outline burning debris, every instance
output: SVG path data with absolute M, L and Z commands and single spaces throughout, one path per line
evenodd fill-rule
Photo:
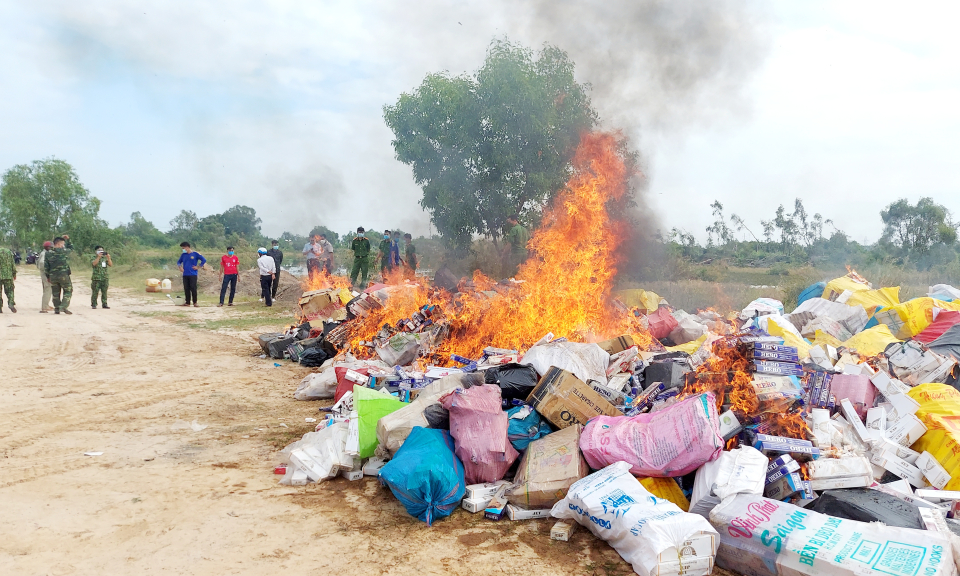
M 308 360 L 320 369 L 302 382 L 297 399 L 334 398 L 317 430 L 283 452 L 288 461 L 283 483 L 296 484 L 336 477 L 359 478 L 368 468 L 393 490 L 411 514 L 432 524 L 461 506 L 490 518 L 571 517 L 605 540 L 613 525 L 624 525 L 623 538 L 611 542 L 639 573 L 709 574 L 715 566 L 751 573 L 749 567 L 789 565 L 795 573 L 875 573 L 851 564 L 851 557 L 799 554 L 821 536 L 810 534 L 775 552 L 747 540 L 741 510 L 790 523 L 809 514 L 851 543 L 869 530 L 851 518 L 824 504 L 815 513 L 805 509 L 821 492 L 854 489 L 881 491 L 933 513 L 926 537 L 910 540 L 923 549 L 952 546 L 941 518 L 954 513 L 957 491 L 921 497 L 912 488 L 960 489 L 960 437 L 947 422 L 960 411 L 960 393 L 955 388 L 960 346 L 950 339 L 952 327 L 933 322 L 942 311 L 960 311 L 960 304 L 929 298 L 899 303 L 852 271 L 787 315 L 781 302 L 761 298 L 730 318 L 709 310 L 693 314 L 674 309 L 656 294 L 644 293 L 641 305 L 628 306 L 612 291 L 619 261 L 614 247 L 622 229 L 611 209 L 622 197 L 629 174 L 612 135 L 585 135 L 574 162 L 575 172 L 529 243 L 531 256 L 514 279 L 497 282 L 479 273 L 451 290 L 393 277 L 355 294 L 344 279 L 318 274 L 300 300 L 302 324 L 285 333 L 260 338 L 266 353 Z M 926 574 L 954 574 L 953 564 L 928 564 L 921 556 L 914 564 Z M 519 486 L 563 486 L 556 490 L 539 490 L 534 510 Z M 628 484 L 628 472 L 667 483 Z M 872 537 L 892 542 L 899 534 L 874 527 Z M 531 453 L 544 447 L 563 448 L 558 454 Z M 484 483 L 465 487 L 465 476 Z M 655 502 L 651 507 L 631 506 L 641 500 Z

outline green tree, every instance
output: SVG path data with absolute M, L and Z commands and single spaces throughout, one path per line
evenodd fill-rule
M 227 235 L 234 234 L 249 240 L 258 239 L 261 235 L 260 229 L 261 219 L 257 217 L 256 210 L 247 206 L 237 205 L 230 208 L 221 214 L 209 217 L 218 220 L 223 226 Z
M 171 229 L 169 233 L 172 238 L 176 239 L 179 237 L 188 236 L 197 230 L 200 221 L 195 212 L 187 210 L 183 210 L 169 222 Z
M 708 235 L 708 246 L 712 246 L 715 244 L 720 247 L 725 246 L 733 240 L 733 230 L 726 224 L 726 220 L 723 214 L 723 205 L 716 199 L 711 205 L 713 215 L 715 219 L 714 223 L 706 228 Z M 730 218 L 735 218 L 735 215 Z
M 322 225 L 319 225 L 312 228 L 306 240 L 307 243 L 313 236 L 322 234 L 326 236 L 327 240 L 334 246 L 338 246 L 341 241 L 341 236 L 337 233 Z M 303 245 L 299 246 L 302 250 Z
M 166 236 L 160 231 L 138 211 L 131 214 L 129 223 L 123 226 L 123 234 L 127 237 L 136 239 L 141 245 L 160 247 L 166 246 L 169 242 Z
M 936 244 L 953 245 L 957 238 L 956 225 L 951 220 L 949 211 L 943 206 L 936 203 L 930 197 L 920 198 L 914 206 L 906 199 L 901 199 L 889 205 L 880 212 L 884 226 L 881 241 L 889 242 L 900 248 L 906 256 L 924 257 Z
M 59 233 L 71 233 L 75 243 L 85 242 L 89 234 L 107 224 L 98 218 L 100 201 L 83 186 L 72 166 L 64 161 L 52 157 L 27 164 L 16 165 L 5 172 L 0 180 L 0 227 L 10 239 L 15 246 L 36 246 Z
M 546 44 L 538 53 L 504 39 L 491 42 L 483 66 L 475 74 L 452 77 L 446 73 L 429 74 L 413 93 L 403 93 L 395 105 L 384 107 L 384 119 L 395 135 L 393 143 L 397 159 L 412 167 L 414 179 L 424 192 L 420 204 L 431 213 L 432 221 L 448 245 L 461 250 L 468 248 L 477 233 L 499 241 L 509 215 L 518 214 L 527 222 L 536 221 L 546 202 L 563 186 L 569 174 L 569 164 L 581 133 L 592 128 L 598 121 L 587 94 L 588 86 L 575 82 L 573 61 L 561 49 Z

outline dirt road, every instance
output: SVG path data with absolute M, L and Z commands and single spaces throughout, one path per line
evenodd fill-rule
M 461 510 L 431 528 L 407 515 L 389 491 L 372 478 L 352 483 L 342 479 L 302 488 L 281 487 L 272 473 L 278 448 L 312 428 L 303 419 L 316 416 L 318 403 L 293 401 L 292 393 L 307 370 L 258 358 L 259 349 L 247 333 L 207 331 L 178 326 L 151 315 L 174 306 L 113 290 L 110 310 L 90 310 L 88 290 L 82 279 L 76 280 L 72 316 L 39 314 L 40 284 L 37 274 L 23 271 L 16 287 L 19 313 L 0 316 L 0 574 L 33 575 L 127 574 L 266 575 L 334 572 L 340 574 L 632 574 L 632 570 L 611 548 L 581 529 L 569 543 L 550 541 L 551 520 L 493 523 Z M 208 306 L 181 310 L 204 319 L 243 312 Z

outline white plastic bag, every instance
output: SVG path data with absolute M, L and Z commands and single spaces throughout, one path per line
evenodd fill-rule
M 697 471 L 690 501 L 690 512 L 700 514 L 706 518 L 710 510 L 721 501 L 735 494 L 745 494 L 762 495 L 765 484 L 767 467 L 769 459 L 753 447 L 744 446 L 735 450 L 722 452 L 719 458 L 705 464 Z
M 641 576 L 649 576 L 660 572 L 661 554 L 673 548 L 679 550 L 685 541 L 698 534 L 718 536 L 716 532 L 703 517 L 684 512 L 673 503 L 653 496 L 630 474 L 630 463 L 617 462 L 574 483 L 565 497 L 550 510 L 553 517 L 561 519 L 573 519 L 590 530 L 595 536 L 608 542 L 633 568 Z M 702 563 L 709 566 L 705 571 L 689 572 L 684 574 L 709 574 L 712 568 L 712 557 L 716 552 L 716 538 Z
M 678 326 L 669 334 L 669 338 L 677 345 L 685 344 L 692 341 L 696 340 L 708 332 L 708 327 L 700 321 L 698 317 L 690 314 L 682 310 L 674 310 L 671 313 L 678 323 Z
M 563 341 L 536 345 L 530 348 L 521 360 L 520 364 L 531 364 L 542 377 L 552 366 L 571 372 L 578 378 L 587 383 L 594 381 L 603 385 L 607 384 L 606 371 L 610 361 L 610 355 L 598 345 Z
M 774 500 L 752 495 L 738 495 L 719 504 L 710 514 L 711 522 L 721 535 L 720 548 L 716 558 L 718 566 L 747 576 L 816 575 L 845 576 L 952 576 L 956 575 L 950 541 L 938 532 L 891 527 L 878 523 L 867 523 L 833 517 Z
M 292 484 L 295 473 L 305 473 L 311 483 L 335 477 L 341 469 L 352 469 L 355 459 L 345 452 L 347 436 L 347 425 L 342 422 L 337 422 L 319 431 L 306 433 L 302 439 L 287 446 L 281 452 L 281 459 L 288 464 L 287 474 L 281 479 L 281 484 Z
M 308 374 L 301 382 L 294 394 L 295 399 L 304 401 L 326 399 L 330 399 L 334 397 L 337 386 L 337 381 L 335 371 L 331 365 L 329 368 L 320 372 Z

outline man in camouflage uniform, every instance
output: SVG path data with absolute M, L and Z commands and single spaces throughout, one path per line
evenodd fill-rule
M 71 270 L 69 264 L 69 257 L 73 246 L 69 242 L 69 236 L 65 235 L 54 239 L 54 250 L 45 256 L 44 272 L 51 284 L 55 314 L 72 314 L 69 309 L 72 292 Z
M 0 313 L 2 313 L 2 293 L 5 292 L 8 306 L 11 312 L 17 313 L 14 296 L 14 282 L 16 279 L 16 269 L 15 260 L 13 252 L 6 248 L 0 248 Z
M 92 274 L 91 285 L 92 292 L 91 299 L 91 305 L 93 309 L 97 309 L 97 296 L 99 291 L 101 297 L 102 309 L 109 309 L 107 302 L 107 291 L 109 284 L 109 276 L 108 267 L 112 267 L 112 259 L 102 246 L 97 246 L 95 249 L 96 256 L 91 262 L 93 270 Z

